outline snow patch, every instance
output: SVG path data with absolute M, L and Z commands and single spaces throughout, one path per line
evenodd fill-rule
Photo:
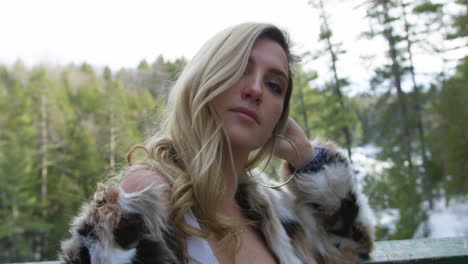
M 394 208 L 391 208 L 387 209 L 376 212 L 377 220 L 378 218 L 377 225 L 377 226 L 381 228 L 386 229 L 388 234 L 390 235 L 395 233 L 396 231 L 397 224 L 400 218 L 400 214 L 398 209 Z
M 468 236 L 468 201 L 466 200 L 454 201 L 447 207 L 444 199 L 440 199 L 435 202 L 434 209 L 428 212 L 429 217 L 427 221 L 419 226 L 413 238 L 420 238 L 424 237 L 435 238 L 458 237 L 463 236 Z
M 353 162 L 353 166 L 357 181 L 360 185 L 362 183 L 363 179 L 369 175 L 380 175 L 385 170 L 392 167 L 394 164 L 390 161 L 383 161 L 376 158 L 377 154 L 381 151 L 381 148 L 371 144 L 363 146 L 355 147 L 352 149 L 353 157 L 352 155 Z

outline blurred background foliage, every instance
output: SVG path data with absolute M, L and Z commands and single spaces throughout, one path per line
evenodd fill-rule
M 346 52 L 346 47 L 337 41 L 329 22 L 330 18 L 323 1 L 315 0 L 309 5 L 320 13 L 320 47 L 303 56 L 306 60 L 326 59 L 330 79 L 319 85 L 316 79 L 325 70 L 297 68 L 291 106 L 291 116 L 298 121 L 310 138 L 320 136 L 337 141 L 353 162 L 354 149 L 359 146 L 372 146 L 379 150 L 375 158 L 388 164 L 383 170 L 368 174 L 359 180 L 364 192 L 368 194 L 372 207 L 377 211 L 390 208 L 397 210 L 399 217 L 394 232 L 383 226 L 378 226 L 377 239 L 403 239 L 413 237 L 417 229 L 427 218 L 427 213 L 434 205 L 434 201 L 443 199 L 448 206 L 451 201 L 468 197 L 468 56 L 462 56 L 441 71 L 425 77 L 425 82 L 417 82 L 418 65 L 412 59 L 415 51 L 443 57 L 447 52 L 467 47 L 468 28 L 467 1 L 446 1 L 442 3 L 427 1 L 371 0 L 363 2 L 359 8 L 365 8 L 370 27 L 368 31 L 361 33 L 363 38 L 383 40 L 386 45 L 381 51 L 385 59 L 383 64 L 372 63 L 369 69 L 369 91 L 353 95 L 347 88 L 349 81 L 339 70 L 340 57 Z M 82 204 L 92 196 L 98 181 L 104 180 L 107 173 L 124 165 L 126 153 L 132 145 L 141 143 L 155 125 L 154 116 L 163 109 L 170 86 L 186 63 L 186 58 L 168 61 L 161 55 L 153 62 L 141 61 L 135 69 L 124 69 L 114 72 L 108 68 L 98 69 L 89 64 L 60 66 L 40 65 L 28 68 L 19 60 L 11 66 L 0 65 L 0 246 L 0 261 L 26 261 L 55 259 L 61 239 L 66 238 L 69 222 Z M 278 162 L 274 160 L 265 171 L 275 175 L 275 167 Z M 445 12 L 448 5 L 457 7 L 457 12 Z

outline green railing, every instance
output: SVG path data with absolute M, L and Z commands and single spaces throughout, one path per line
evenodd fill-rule
M 427 239 L 400 240 L 388 241 L 382 241 L 376 242 L 375 248 L 371 255 L 371 260 L 366 263 L 378 264 L 405 263 L 416 263 L 421 264 L 432 263 L 455 264 L 468 264 L 468 237 L 461 237 L 459 238 Z
M 376 242 L 375 247 L 370 260 L 365 263 L 369 264 L 392 264 L 401 263 L 410 264 L 414 263 L 421 264 L 431 263 L 444 264 L 468 264 L 468 237 L 461 237 L 459 238 L 427 239 L 399 240 L 389 241 L 382 241 Z M 58 261 L 49 261 L 45 262 L 34 262 L 20 263 L 23 264 L 58 264 Z

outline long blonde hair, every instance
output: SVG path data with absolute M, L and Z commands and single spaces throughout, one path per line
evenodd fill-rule
M 296 58 L 290 54 L 287 34 L 271 24 L 246 23 L 229 28 L 218 33 L 204 45 L 185 68 L 176 82 L 171 88 L 166 110 L 165 119 L 156 133 L 146 141 L 145 146 L 149 153 L 149 158 L 140 163 L 149 166 L 168 179 L 172 186 L 170 216 L 173 225 L 180 234 L 198 236 L 207 239 L 225 240 L 228 246 L 234 245 L 236 250 L 240 244 L 238 235 L 239 225 L 217 215 L 217 201 L 221 200 L 226 188 L 225 178 L 221 169 L 224 148 L 230 148 L 225 138 L 220 118 L 215 111 L 212 102 L 215 97 L 230 87 L 240 79 L 247 65 L 253 45 L 258 38 L 267 38 L 277 42 L 283 47 L 289 62 L 289 84 L 282 115 L 273 133 L 281 133 L 287 122 L 289 110 L 289 98 L 292 91 L 291 68 Z M 251 155 L 246 169 L 252 169 L 263 159 L 271 155 L 275 137 L 271 137 L 263 147 Z M 184 222 L 184 215 L 191 209 L 204 230 L 192 227 Z

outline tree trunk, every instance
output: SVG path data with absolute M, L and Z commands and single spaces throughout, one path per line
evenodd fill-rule
M 334 92 L 338 98 L 340 106 L 342 112 L 345 113 L 346 111 L 341 90 L 341 86 L 340 81 L 337 70 L 337 59 L 331 40 L 331 34 L 326 34 L 327 49 L 331 56 L 332 62 L 332 69 L 334 78 L 335 86 Z M 352 153 L 351 149 L 352 145 L 352 138 L 350 130 L 348 125 L 345 125 L 342 129 L 345 139 L 348 156 L 352 163 Z M 327 18 L 325 12 L 324 6 L 322 0 L 319 1 L 321 11 L 321 15 L 326 32 L 330 32 Z
M 414 107 L 416 119 L 418 135 L 419 140 L 421 149 L 421 157 L 423 162 L 423 166 L 425 174 L 423 177 L 423 184 L 424 192 L 426 197 L 429 201 L 429 206 L 431 210 L 433 207 L 433 199 L 430 180 L 429 177 L 428 160 L 426 150 L 425 137 L 424 126 L 422 121 L 421 110 L 420 93 L 419 88 L 416 81 L 416 76 L 414 68 L 413 56 L 412 49 L 412 42 L 410 39 L 410 26 L 406 14 L 405 5 L 402 0 L 400 0 L 400 5 L 402 9 L 403 18 L 405 27 L 405 40 L 407 44 L 407 48 L 408 56 L 410 64 L 410 73 L 413 87 L 414 95 Z
M 115 120 L 115 115 L 113 110 L 111 108 L 110 113 L 110 133 L 109 152 L 109 165 L 111 169 L 114 169 L 115 167 L 115 139 L 116 135 Z
M 302 89 L 303 89 L 301 77 L 299 72 L 298 77 L 298 81 L 299 85 L 298 89 L 299 95 L 299 99 L 301 104 L 302 110 L 302 116 L 306 135 L 310 140 L 311 135 L 310 130 L 308 123 L 307 113 L 307 109 L 305 105 L 303 93 Z
M 40 142 L 41 171 L 41 193 L 42 217 L 45 221 L 48 215 L 47 206 L 46 207 L 48 192 L 47 186 L 48 182 L 48 153 L 47 149 L 48 143 L 48 131 L 47 122 L 48 118 L 47 105 L 47 99 L 45 91 L 46 87 L 42 87 L 40 102 L 41 113 L 40 124 L 41 138 Z M 41 260 L 46 256 L 48 249 L 48 232 L 44 231 L 41 237 Z
M 408 169 L 411 176 L 413 171 L 411 140 L 411 136 L 408 124 L 408 114 L 407 105 L 405 97 L 405 93 L 402 91 L 401 78 L 401 68 L 397 56 L 396 42 L 392 27 L 389 23 L 390 19 L 388 12 L 387 1 L 379 1 L 382 5 L 383 9 L 383 19 L 382 23 L 385 27 L 384 32 L 384 36 L 388 43 L 389 47 L 389 55 L 391 59 L 391 72 L 393 77 L 394 85 L 397 91 L 398 106 L 400 119 L 401 139 L 401 148 L 404 152 L 405 158 L 408 163 Z

